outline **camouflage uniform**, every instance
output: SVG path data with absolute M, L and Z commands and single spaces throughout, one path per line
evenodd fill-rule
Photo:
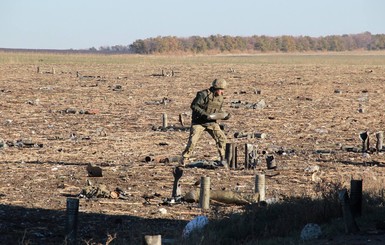
M 221 162 L 225 157 L 226 137 L 216 120 L 212 120 L 208 118 L 209 115 L 215 113 L 222 112 L 223 99 L 223 95 L 214 96 L 215 84 L 215 79 L 213 85 L 210 89 L 203 90 L 198 92 L 196 96 L 191 105 L 192 113 L 192 125 L 190 129 L 190 134 L 188 143 L 185 150 L 182 154 L 183 159 L 187 159 L 191 156 L 194 149 L 203 131 L 207 131 L 215 140 Z

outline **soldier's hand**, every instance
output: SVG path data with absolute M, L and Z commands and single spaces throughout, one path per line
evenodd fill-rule
M 231 118 L 231 114 L 229 112 L 226 117 L 223 118 L 223 120 L 227 120 Z

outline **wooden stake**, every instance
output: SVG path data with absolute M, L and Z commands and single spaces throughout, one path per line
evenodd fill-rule
M 167 128 L 168 124 L 168 118 L 166 113 L 163 113 L 162 120 L 162 128 Z
M 359 229 L 352 214 L 352 213 L 349 202 L 349 197 L 346 189 L 342 189 L 344 190 L 339 191 L 338 195 L 342 206 L 343 216 L 345 228 L 345 232 L 348 234 L 354 233 L 352 234 L 358 233 Z
M 225 159 L 231 168 L 236 169 L 238 166 L 237 161 L 237 146 L 233 143 L 226 143 L 225 155 Z
M 66 232 L 67 244 L 72 245 L 78 244 L 77 243 L 77 231 L 78 215 L 79 203 L 79 199 L 71 198 L 67 198 L 67 207 L 66 211 L 67 215 Z
M 362 180 L 351 180 L 350 199 L 350 205 L 351 211 L 354 217 L 359 216 L 361 216 L 362 212 Z
M 237 168 L 237 146 L 234 144 L 232 144 L 232 158 L 230 164 L 230 168 L 235 169 Z
M 377 152 L 380 152 L 382 150 L 383 144 L 384 132 L 382 131 L 380 131 L 376 133 L 376 137 L 377 141 L 376 144 L 376 148 Z
M 232 143 L 226 143 L 225 154 L 225 159 L 230 166 L 231 161 L 233 157 Z
M 145 235 L 144 238 L 144 240 L 143 244 L 146 245 L 161 245 L 162 243 L 161 235 Z
M 199 207 L 205 210 L 209 209 L 210 195 L 210 177 L 209 177 L 203 176 L 205 177 L 201 177 L 201 181 L 200 196 Z
M 257 174 L 255 180 L 255 192 L 259 194 L 259 201 L 265 201 L 265 175 L 263 174 Z

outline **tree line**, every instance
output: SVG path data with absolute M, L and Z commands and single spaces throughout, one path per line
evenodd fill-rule
M 212 35 L 207 37 L 193 36 L 184 38 L 172 36 L 161 36 L 153 38 L 139 39 L 128 45 L 103 46 L 98 49 L 94 48 L 88 49 L 92 51 L 118 53 L 149 54 L 161 54 L 192 53 L 197 54 L 243 52 L 244 53 L 267 52 L 295 52 L 318 51 L 333 51 L 337 52 L 342 51 L 365 50 L 385 50 L 385 34 L 376 34 L 374 35 L 369 32 L 365 32 L 359 34 L 333 35 L 321 37 L 299 36 L 294 36 L 286 35 L 274 37 L 264 35 L 260 36 L 255 35 L 248 37 L 221 35 Z

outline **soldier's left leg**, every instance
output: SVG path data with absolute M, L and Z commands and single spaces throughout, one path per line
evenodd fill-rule
M 226 136 L 222 130 L 221 129 L 218 123 L 216 123 L 207 127 L 206 129 L 208 132 L 213 138 L 215 140 L 219 155 L 220 155 L 220 159 L 221 161 L 225 160 L 225 151 L 227 140 Z

